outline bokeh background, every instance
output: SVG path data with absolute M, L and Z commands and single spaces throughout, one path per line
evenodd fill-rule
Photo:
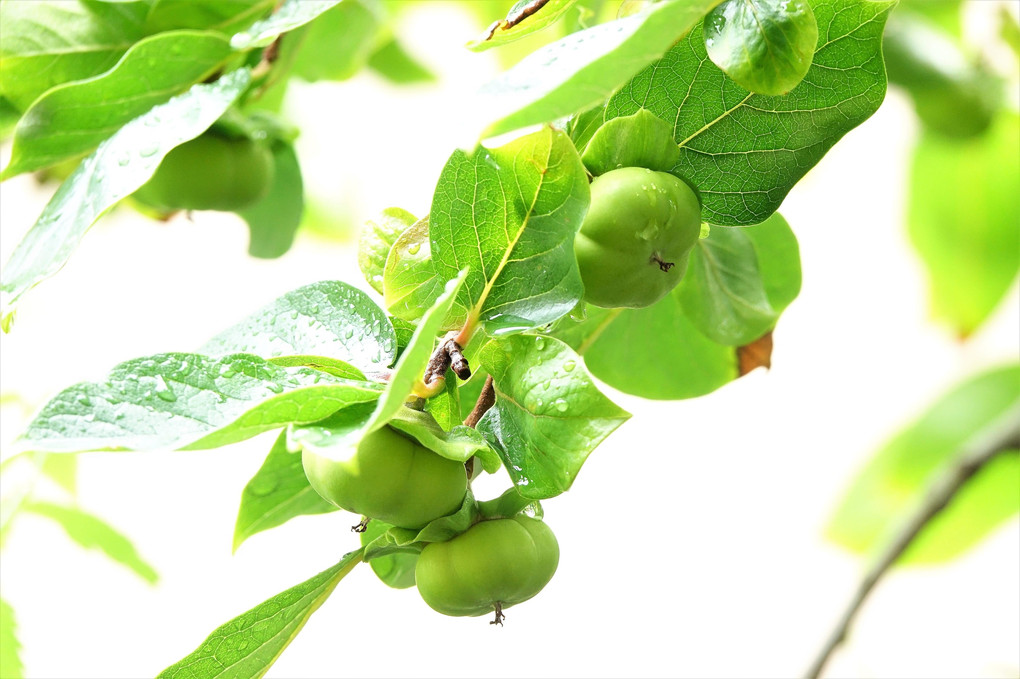
M 538 598 L 509 610 L 505 627 L 435 615 L 412 590 L 389 590 L 364 566 L 346 578 L 268 674 L 277 677 L 398 676 L 608 676 L 793 677 L 805 670 L 855 587 L 865 562 L 824 540 L 823 528 L 852 477 L 883 443 L 949 387 L 976 371 L 1018 358 L 1020 315 L 1016 284 L 990 320 L 965 343 L 931 319 L 925 274 L 905 231 L 908 164 L 920 128 L 904 93 L 892 88 L 879 112 L 839 143 L 792 191 L 781 210 L 800 240 L 805 285 L 776 330 L 772 371 L 760 370 L 696 401 L 650 402 L 607 390 L 634 417 L 590 457 L 570 492 L 542 504 L 561 545 L 560 571 Z M 100 376 L 122 359 L 165 351 L 194 349 L 220 329 L 291 289 L 321 279 L 338 279 L 366 288 L 356 264 L 357 227 L 366 217 L 393 204 L 424 215 L 440 168 L 453 148 L 465 141 L 462 116 L 473 89 L 502 68 L 495 53 L 470 54 L 461 48 L 484 24 L 459 4 L 416 2 L 401 15 L 399 33 L 408 47 L 440 77 L 435 84 L 397 87 L 368 72 L 340 84 L 293 85 L 284 111 L 303 131 L 297 143 L 310 202 L 309 216 L 294 248 L 278 261 L 247 257 L 248 228 L 237 217 L 203 212 L 161 223 L 120 208 L 94 226 L 64 270 L 31 293 L 19 311 L 13 334 L 0 336 L 0 439 L 6 451 L 34 410 L 66 385 Z M 154 587 L 99 554 L 74 546 L 57 525 L 32 515 L 20 516 L 2 553 L 2 590 L 17 614 L 23 659 L 30 677 L 149 677 L 191 651 L 220 623 L 331 565 L 358 542 L 348 528 L 358 519 L 344 512 L 298 519 L 252 538 L 231 555 L 231 539 L 241 490 L 260 465 L 276 434 L 269 434 L 217 451 L 79 455 L 78 503 L 121 529 L 160 574 Z M 1020 526 L 1015 517 L 967 555 L 945 565 L 897 569 L 878 587 L 826 674 L 835 677 L 1017 677 L 1020 673 Z M 4 262 L 56 187 L 23 175 L 0 185 L 0 257 Z M 1017 3 L 965 2 L 971 40 L 993 34 L 1000 6 L 1016 13 Z M 475 482 L 478 497 L 494 497 L 509 484 L 504 473 Z M 42 480 L 39 495 L 61 493 Z

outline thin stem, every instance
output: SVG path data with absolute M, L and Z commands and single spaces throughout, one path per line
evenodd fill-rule
M 1020 447 L 1020 410 L 1012 409 L 965 444 L 955 465 L 931 485 L 923 502 L 904 524 L 864 576 L 835 628 L 805 675 L 805 679 L 818 679 L 832 654 L 846 639 L 850 626 L 869 595 L 881 579 L 929 523 L 945 508 L 968 481 L 991 460 L 1004 451 Z
M 495 403 L 495 395 L 492 376 L 488 375 L 474 407 L 467 417 L 464 421 L 464 425 L 474 429 L 482 417 Z

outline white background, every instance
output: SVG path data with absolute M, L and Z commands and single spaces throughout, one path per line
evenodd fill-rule
M 879 113 L 848 136 L 793 190 L 781 209 L 801 241 L 805 287 L 776 330 L 773 365 L 697 401 L 653 402 L 612 394 L 634 417 L 590 457 L 571 492 L 543 504 L 563 552 L 557 575 L 539 597 L 509 610 L 505 628 L 492 628 L 484 618 L 446 618 L 431 611 L 413 590 L 389 590 L 363 565 L 344 580 L 274 667 L 269 677 L 404 676 L 624 676 L 791 677 L 804 671 L 856 584 L 863 563 L 824 541 L 820 533 L 848 480 L 878 446 L 952 384 L 979 369 L 1017 357 L 1017 290 L 979 334 L 964 345 L 929 320 L 923 272 L 907 241 L 903 227 L 906 165 L 916 130 L 910 105 L 892 91 Z M 54 524 L 29 516 L 19 518 L 2 558 L 2 593 L 15 609 L 29 677 L 137 677 L 154 675 L 198 646 L 207 633 L 235 615 L 326 568 L 358 542 L 348 529 L 357 518 L 345 513 L 300 518 L 250 540 L 231 556 L 231 539 L 239 495 L 273 442 L 270 434 L 219 451 L 86 455 L 80 459 L 80 505 L 122 528 L 162 577 L 152 588 L 104 557 L 75 548 Z M 2 393 L 22 396 L 29 411 L 72 382 L 100 377 L 119 360 L 166 350 L 192 350 L 213 333 L 286 291 L 328 277 L 363 285 L 352 247 L 305 237 L 280 261 L 247 258 L 247 229 L 238 219 L 207 213 L 161 225 L 120 209 L 92 228 L 65 269 L 25 297 L 12 334 L 0 338 Z M 441 86 L 394 89 L 369 74 L 340 85 L 295 87 L 288 114 L 302 126 L 299 148 L 311 192 L 357 221 L 391 204 L 425 214 L 442 163 L 463 135 L 460 97 L 497 70 L 490 55 L 472 55 L 458 48 L 477 28 L 453 9 L 425 3 L 403 34 L 444 76 Z M 895 571 L 876 591 L 830 668 L 832 677 L 1008 677 L 1020 674 L 1020 526 L 1015 519 L 971 553 L 947 566 Z M 53 191 L 24 176 L 0 186 L 1 254 L 5 260 Z M 1 440 L 9 444 L 25 421 L 20 407 L 5 406 Z M 504 474 L 477 483 L 477 495 L 491 498 L 509 484 Z

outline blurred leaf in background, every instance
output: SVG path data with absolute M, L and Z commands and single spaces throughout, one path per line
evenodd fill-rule
M 0 677 L 7 679 L 19 679 L 24 676 L 24 669 L 20 657 L 21 646 L 16 635 L 17 629 L 13 608 L 5 601 L 0 598 Z
M 1009 413 L 1020 417 L 1020 365 L 1014 364 L 986 372 L 963 383 L 939 400 L 915 422 L 893 438 L 869 461 L 850 486 L 827 528 L 827 537 L 856 553 L 872 555 L 885 546 L 906 515 L 922 501 L 931 483 L 956 462 L 960 451 L 970 442 Z M 912 564 L 942 562 L 961 555 L 1020 511 L 1020 449 L 1002 452 L 973 477 L 944 511 L 934 518 L 904 554 L 899 563 Z

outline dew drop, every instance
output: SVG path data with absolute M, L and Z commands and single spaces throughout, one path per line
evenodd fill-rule
M 572 372 L 576 366 L 576 362 L 572 360 L 568 360 L 563 364 L 563 368 L 565 372 Z
M 279 394 L 283 392 L 283 387 L 276 383 L 269 383 L 265 386 L 273 393 Z
M 537 337 L 535 341 L 535 345 L 536 349 L 540 351 L 544 349 L 545 345 L 545 340 L 541 337 Z
M 553 404 L 557 411 L 561 412 L 566 412 L 568 408 L 568 404 L 566 400 L 562 398 L 557 398 Z
M 416 243 L 412 243 L 408 248 L 408 254 L 412 255 L 417 255 L 421 248 L 420 244 Z

